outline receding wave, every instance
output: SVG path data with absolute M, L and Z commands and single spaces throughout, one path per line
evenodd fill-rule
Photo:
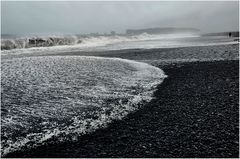
M 2 61 L 1 78 L 1 96 L 2 100 L 1 107 L 1 152 L 3 156 L 11 152 L 28 147 L 32 147 L 46 143 L 53 140 L 61 141 L 66 140 L 75 140 L 80 136 L 105 126 L 113 120 L 121 119 L 129 113 L 139 108 L 142 103 L 150 101 L 156 86 L 162 82 L 165 77 L 164 72 L 160 69 L 147 64 L 133 61 L 115 58 L 85 57 L 81 56 L 55 56 L 51 57 L 35 57 L 10 59 Z

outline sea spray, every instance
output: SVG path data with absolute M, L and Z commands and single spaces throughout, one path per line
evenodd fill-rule
M 145 33 L 137 35 L 97 35 L 93 36 L 89 35 L 56 35 L 34 36 L 16 37 L 8 36 L 1 39 L 1 45 L 2 55 L 15 54 L 37 53 L 56 52 L 78 51 L 101 50 L 107 50 L 122 49 L 117 45 L 127 44 L 133 42 L 141 42 L 153 40 L 160 40 L 164 41 L 179 38 L 184 38 L 198 37 L 197 35 L 185 34 L 175 34 L 163 35 L 159 34 L 153 35 Z M 124 45 L 123 48 L 130 47 Z M 116 47 L 113 46 L 116 45 Z

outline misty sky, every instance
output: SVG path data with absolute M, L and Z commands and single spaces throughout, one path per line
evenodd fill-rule
M 43 33 L 78 33 L 83 34 L 92 32 L 107 33 L 113 30 L 119 33 L 124 33 L 126 29 L 133 29 L 153 27 L 192 27 L 199 28 L 203 32 L 235 31 L 239 29 L 239 12 L 238 1 L 232 1 L 225 2 L 221 1 L 217 2 L 204 1 L 200 2 L 176 2 L 172 1 L 158 2 L 118 2 L 75 2 L 77 1 L 67 2 L 62 1 L 58 2 L 45 2 L 47 1 L 35 2 L 26 1 L 20 2 L 1 1 L 1 29 L 2 34 L 20 34 Z

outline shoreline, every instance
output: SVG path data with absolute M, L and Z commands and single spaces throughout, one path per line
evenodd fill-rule
M 232 60 L 239 60 L 239 43 L 237 44 L 228 44 L 199 46 L 193 46 L 189 47 L 185 46 L 183 47 L 169 48 L 162 48 L 140 49 L 131 49 L 115 50 L 97 51 L 91 50 L 93 51 L 82 51 L 64 52 L 52 53 L 48 52 L 46 53 L 38 53 L 30 54 L 32 53 L 18 54 L 4 54 L 0 56 L 2 60 L 14 58 L 30 57 L 35 56 L 96 56 L 105 57 L 120 58 L 139 61 L 143 61 L 147 60 L 152 61 L 159 61 L 158 64 L 164 62 L 164 60 L 174 60 L 172 61 L 181 59 L 186 61 L 190 59 L 202 60 L 205 59 L 213 60 L 217 59 Z
M 139 110 L 130 114 L 122 120 L 118 121 L 113 121 L 107 128 L 99 129 L 93 133 L 81 136 L 77 142 L 67 142 L 42 146 L 30 150 L 15 152 L 6 155 L 5 157 L 239 157 L 239 125 L 239 107 L 238 103 L 239 89 L 239 60 L 233 60 L 231 61 L 193 62 L 188 63 L 161 65 L 157 65 L 162 69 L 168 77 L 163 83 L 159 85 L 154 95 L 154 99 Z

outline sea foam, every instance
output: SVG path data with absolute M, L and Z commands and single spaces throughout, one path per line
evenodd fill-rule
M 120 120 L 130 112 L 137 110 L 142 104 L 151 100 L 156 86 L 161 83 L 166 76 L 162 70 L 156 67 L 143 63 L 116 58 L 89 57 L 79 56 L 53 56 L 51 57 L 34 57 L 10 59 L 2 61 L 1 77 L 2 95 L 2 102 L 1 111 L 2 115 L 1 122 L 1 152 L 3 156 L 11 152 L 25 148 L 33 147 L 44 144 L 51 140 L 63 141 L 68 140 L 75 140 L 80 136 L 106 126 L 113 120 Z

